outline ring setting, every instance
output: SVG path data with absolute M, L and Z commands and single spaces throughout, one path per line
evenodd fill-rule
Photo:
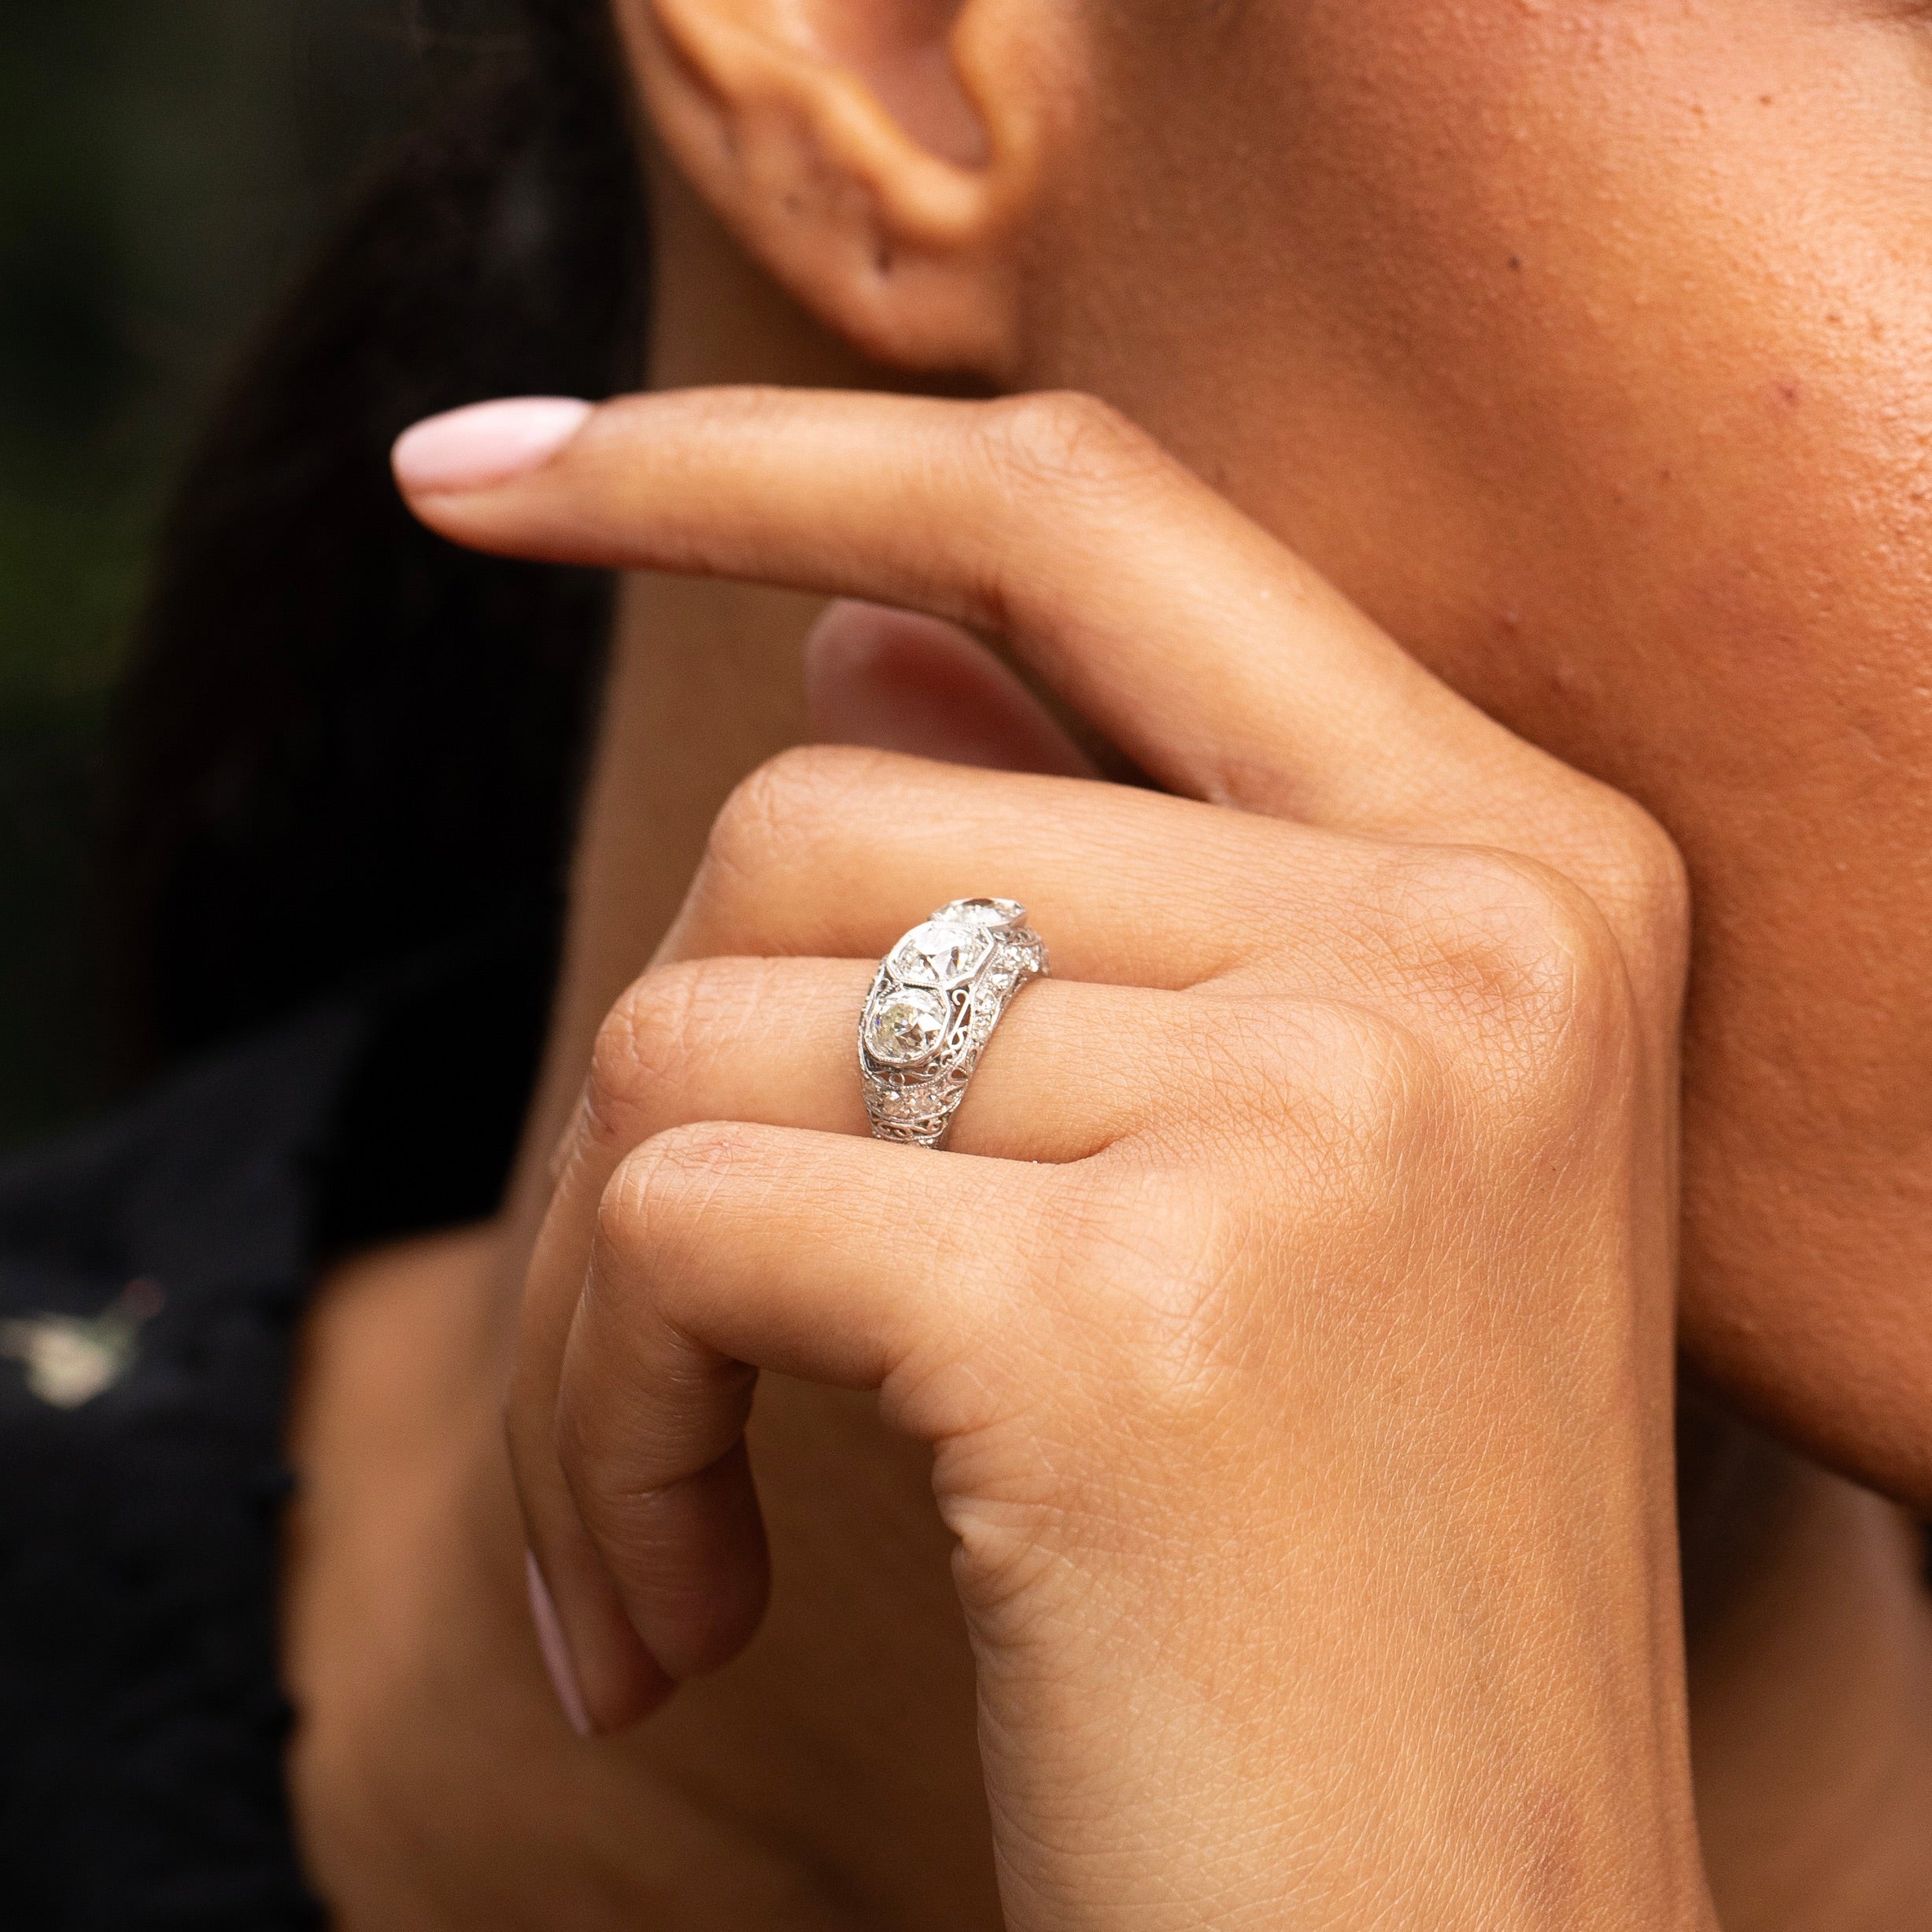
M 1050 971 L 1044 941 L 1026 925 L 1025 908 L 1011 900 L 967 899 L 951 902 L 906 934 L 883 959 L 867 997 L 859 1029 L 860 1069 L 872 1133 L 877 1139 L 935 1147 L 941 1145 L 981 1053 L 1003 1010 L 1021 986 Z

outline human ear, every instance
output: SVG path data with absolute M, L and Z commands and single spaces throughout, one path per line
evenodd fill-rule
M 1036 0 L 617 0 L 619 24 L 657 138 L 670 157 L 754 257 L 800 301 L 871 358 L 906 369 L 975 373 L 996 380 L 1017 357 L 1014 267 L 1050 72 Z

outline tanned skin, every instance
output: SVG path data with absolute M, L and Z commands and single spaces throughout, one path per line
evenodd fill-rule
M 1928 29 L 1853 0 L 1533 8 L 1494 1 L 1045 9 L 1014 0 L 623 0 L 619 24 L 654 138 L 662 256 L 652 387 L 733 389 L 603 411 L 534 471 L 411 489 L 418 512 L 459 541 L 632 568 L 584 826 L 552 1046 L 516 1185 L 497 1225 L 362 1258 L 328 1283 L 308 1328 L 287 1602 L 297 1807 L 312 1873 L 345 1926 L 1453 1924 L 1900 1927 L 1932 1916 L 1932 1638 L 1901 1506 L 1932 1502 L 1923 1003 L 1932 723 L 1925 702 Z M 929 1184 L 868 1141 L 839 1065 L 870 959 L 940 899 L 984 889 L 1027 898 L 1066 966 L 1007 1016 L 931 1186 L 948 1258 L 997 1253 L 1016 1302 L 876 1297 L 892 1232 L 865 1204 Z M 1685 1664 L 1679 1638 L 1669 1424 L 1675 1342 L 1703 1383 L 1784 1439 L 1791 1459 Z M 535 1547 L 595 1739 L 576 1737 L 545 1680 L 524 1590 Z M 734 1440 L 744 1361 L 765 1368 L 749 1431 L 774 1579 L 769 1608 Z M 1058 1107 L 1036 1084 L 1099 1029 L 1138 1041 Z M 929 413 L 881 390 L 1103 398 Z M 966 634 L 840 609 L 804 649 L 826 595 L 920 608 Z M 1217 1064 L 1193 1029 L 1240 999 L 1246 1051 Z M 1173 798 L 1060 777 L 1121 754 Z M 1233 949 L 1193 957 L 1204 880 Z M 1139 896 L 1135 930 L 1110 925 L 1099 885 Z M 886 747 L 789 759 L 815 737 Z

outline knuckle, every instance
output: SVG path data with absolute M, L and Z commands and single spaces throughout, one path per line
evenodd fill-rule
M 1120 1142 L 1104 1156 L 1070 1169 L 1032 1216 L 1029 1273 L 1082 1338 L 1062 1354 L 1090 1362 L 1109 1415 L 1127 1415 L 1162 1444 L 1223 1425 L 1229 1389 L 1265 1370 L 1297 1316 L 1276 1291 L 1284 1276 L 1313 1254 L 1350 1254 L 1384 1243 L 1431 1189 L 1446 1160 L 1460 1159 L 1469 1144 L 1465 1103 L 1439 1040 L 1382 1011 L 1337 999 L 1258 1002 L 1247 1090 L 1233 1110 L 1218 1077 L 1214 1131 L 1232 1142 L 1212 1152 L 1160 1136 Z M 1096 1431 L 1112 1428 L 1096 1410 Z
M 1623 943 L 1629 970 L 1650 987 L 1665 992 L 1682 981 L 1692 913 L 1688 870 L 1675 843 L 1658 821 L 1631 798 L 1598 781 L 1571 772 L 1566 785 L 1544 800 L 1537 849 L 1550 857 L 1562 875 L 1580 885 Z
M 1091 1388 L 1091 1424 L 1079 1432 L 1104 1455 L 1114 1453 L 1124 1421 L 1136 1446 L 1174 1443 L 1225 1426 L 1228 1390 L 1267 1348 L 1271 1324 L 1267 1282 L 1280 1279 L 1279 1262 L 1256 1253 L 1266 1243 L 1251 1201 L 1215 1173 L 1195 1165 L 1156 1159 L 1132 1162 L 1066 1191 L 1041 1232 L 1056 1304 L 1074 1311 L 1075 1339 L 1056 1346 L 1058 1358 L 1085 1369 L 1078 1382 Z M 1095 1309 L 1106 1310 L 1103 1324 L 1092 1321 Z
M 1317 1008 L 1314 1032 L 1321 1045 L 1324 1079 L 1320 1088 L 1332 1117 L 1350 1129 L 1350 1140 L 1369 1145 L 1383 1145 L 1407 1137 L 1418 1117 L 1433 1115 L 1439 1106 L 1443 1084 L 1441 1058 L 1417 1031 L 1376 1011 L 1337 1003 Z
M 620 1258 L 633 1268 L 671 1257 L 744 1152 L 745 1130 L 735 1123 L 706 1122 L 667 1129 L 632 1149 L 618 1164 L 599 1198 L 595 1220 L 593 1274 L 598 1262 Z
M 1068 496 L 1110 495 L 1165 465 L 1166 460 L 1155 443 L 1119 412 L 1095 397 L 1075 391 L 1037 392 L 987 405 L 981 416 L 983 446 L 1006 483 L 1024 496 L 1042 495 L 1062 504 Z
M 769 984 L 770 962 L 732 957 L 707 957 L 657 966 L 633 983 L 608 1014 L 594 1040 L 580 1109 L 585 1137 L 593 1145 L 615 1154 L 634 1145 L 677 1114 L 707 1066 L 739 1039 Z
M 713 822 L 705 848 L 706 871 L 737 879 L 755 879 L 789 863 L 797 853 L 807 827 L 849 796 L 863 769 L 878 763 L 877 755 L 840 747 L 806 746 L 788 748 L 766 761 L 735 785 Z
M 1056 1188 L 1036 1211 L 1032 1228 L 1037 1273 L 1054 1282 L 1060 1305 L 1085 1312 L 1100 1298 L 1125 1317 L 1110 1327 L 1135 1355 L 1146 1357 L 1148 1327 L 1179 1332 L 1190 1323 L 1198 1300 L 1197 1284 L 1213 1267 L 1216 1212 L 1214 1193 L 1200 1186 L 1196 1172 L 1159 1160 L 1145 1160 L 1104 1176 L 1092 1170 Z
M 1282 1054 L 1273 1071 L 1319 1194 L 1329 1196 L 1376 1191 L 1406 1167 L 1415 1147 L 1440 1146 L 1451 1096 L 1443 1056 L 1424 1033 L 1382 1012 L 1344 1002 L 1309 1002 L 1284 1029 Z
M 1145 508 L 1149 487 L 1174 467 L 1153 440 L 1105 403 L 1090 395 L 1067 391 L 1030 393 L 981 405 L 974 416 L 975 432 L 964 453 L 973 492 L 992 499 L 988 509 L 1010 541 L 993 543 L 966 589 L 967 605 L 978 622 L 998 632 L 1025 629 L 1066 593 L 1055 571 L 1039 553 L 1036 533 L 1048 527 L 1063 532 L 1084 527 L 1096 544 L 1117 543 L 1122 518 Z
M 1400 1145 L 1413 1133 L 1417 1119 L 1436 1111 L 1446 1085 L 1441 1052 L 1425 1032 L 1380 1009 L 1340 999 L 1273 997 L 1235 1015 L 1205 1014 L 1189 1044 L 1204 1077 L 1198 1084 L 1207 1123 L 1245 1145 L 1290 1136 L 1320 1161 L 1351 1162 Z
M 1447 848 L 1408 859 L 1396 911 L 1396 948 L 1404 968 L 1444 1003 L 1487 1030 L 1498 1030 L 1523 1047 L 1539 1048 L 1614 1022 L 1627 1005 L 1626 963 L 1613 931 L 1590 897 L 1565 877 L 1535 861 L 1504 851 Z
M 709 962 L 690 962 L 656 968 L 632 984 L 606 1016 L 595 1037 L 584 1089 L 583 1109 L 592 1140 L 608 1146 L 634 1140 L 653 1097 L 677 1084 L 694 1012 L 711 970 Z
M 1246 1147 L 1228 1160 L 1177 1163 L 1166 1173 L 1135 1173 L 1110 1217 L 1098 1214 L 1084 1251 L 1089 1271 L 1145 1283 L 1133 1310 L 1141 1402 L 1157 1406 L 1167 1427 L 1214 1428 L 1228 1389 L 1258 1372 L 1277 1373 L 1286 1332 L 1299 1317 L 1276 1291 L 1278 1283 L 1313 1257 L 1382 1252 L 1469 1143 L 1465 1101 L 1438 1040 L 1379 1010 L 1335 999 L 1283 1003 L 1264 1078 L 1273 1091 L 1273 1121 L 1262 1131 L 1239 1129 Z
M 1687 866 L 1675 840 L 1651 814 L 1620 793 L 1610 792 L 1605 803 L 1601 888 L 1607 902 L 1618 907 L 1642 941 L 1668 961 L 1680 962 L 1687 943 L 1691 914 L 1691 893 Z

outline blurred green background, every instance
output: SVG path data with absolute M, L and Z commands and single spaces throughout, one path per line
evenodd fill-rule
M 230 357 L 294 270 L 345 186 L 411 114 L 419 98 L 433 35 L 416 0 L 9 0 L 0 76 L 0 1148 L 52 1129 L 98 1103 L 110 1077 L 100 1012 L 99 909 L 91 874 L 108 700 L 141 593 L 153 531 L 201 412 Z

